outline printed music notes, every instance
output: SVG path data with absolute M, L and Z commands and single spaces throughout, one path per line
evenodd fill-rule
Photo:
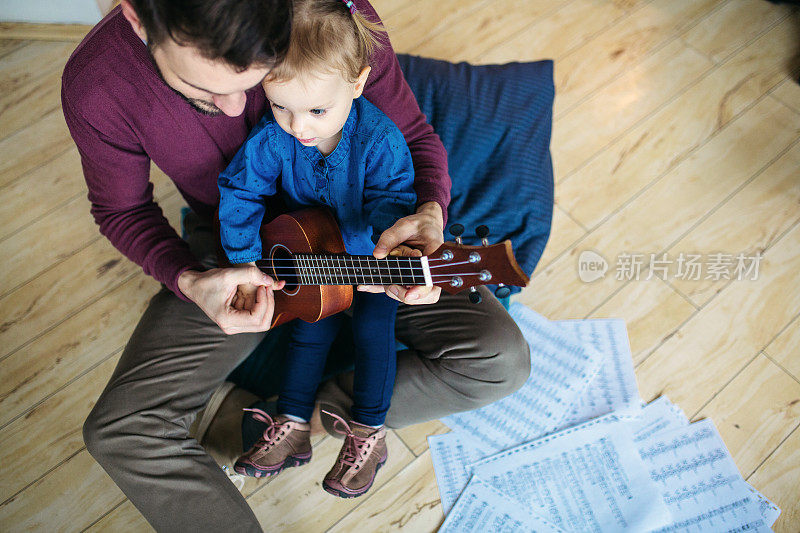
M 713 423 L 709 419 L 691 423 L 680 409 L 663 396 L 643 406 L 636 384 L 625 325 L 620 319 L 578 320 L 550 322 L 521 305 L 513 304 L 510 311 L 531 347 L 532 375 L 519 392 L 484 408 L 443 418 L 453 432 L 428 438 L 445 518 L 441 532 L 559 531 L 768 531 L 782 511 L 743 480 Z

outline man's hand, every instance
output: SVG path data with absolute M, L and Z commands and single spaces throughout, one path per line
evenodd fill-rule
M 281 281 L 277 282 L 254 266 L 243 268 L 220 268 L 202 272 L 190 270 L 183 272 L 178 279 L 178 286 L 185 296 L 194 302 L 227 334 L 265 331 L 269 329 L 274 311 L 273 290 L 281 290 L 286 282 Z M 255 300 L 249 308 L 241 302 L 234 303 L 240 284 L 255 289 Z
M 443 242 L 443 217 L 440 205 L 435 202 L 427 202 L 420 205 L 415 213 L 399 220 L 382 234 L 373 252 L 374 257 L 381 259 L 389 255 L 418 256 L 432 254 Z M 359 291 L 370 292 L 385 292 L 390 297 L 407 304 L 428 304 L 437 302 L 441 292 L 441 287 L 414 286 L 407 288 L 397 285 L 391 285 L 386 287 L 361 285 L 357 287 Z

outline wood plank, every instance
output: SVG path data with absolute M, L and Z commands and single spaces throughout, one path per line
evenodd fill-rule
M 741 253 L 748 257 L 752 257 L 773 245 L 781 235 L 800 221 L 800 213 L 797 208 L 800 203 L 800 180 L 796 179 L 800 164 L 800 143 L 796 145 L 782 156 L 697 227 L 668 250 L 669 257 L 676 258 L 682 253 L 690 253 L 700 251 L 729 253 L 732 258 Z M 705 279 L 708 274 L 704 271 L 701 279 L 697 280 L 675 278 L 671 281 L 676 288 L 688 296 L 695 304 L 702 306 L 730 281 L 726 279 Z M 733 283 L 747 283 L 752 275 L 748 275 L 745 279 L 738 279 L 734 272 L 735 260 L 730 269 L 730 276 Z
M 47 214 L 33 224 L 27 226 L 0 242 L 0 252 L 5 258 L 3 271 L 0 275 L 0 284 L 6 293 L 32 279 L 51 266 L 65 259 L 98 238 L 98 231 L 89 212 L 90 205 L 86 197 L 81 195 L 72 197 L 65 205 Z
M 795 79 L 787 79 L 780 83 L 771 94 L 771 96 L 777 99 L 791 108 L 800 114 L 800 83 L 798 75 L 795 73 Z
M 35 340 L 31 344 L 0 361 L 0 375 L 5 376 L 0 386 L 0 427 L 32 408 L 35 404 L 46 398 L 102 361 L 123 348 L 151 297 L 161 287 L 156 281 L 140 272 L 92 305 L 87 307 Z
M 462 18 L 470 16 L 473 11 L 482 4 L 487 4 L 489 0 L 440 0 L 434 2 L 422 1 L 408 3 L 388 16 L 384 21 L 394 50 L 398 53 L 413 53 L 415 48 L 436 34 Z
M 71 384 L 28 412 L 24 417 L 15 420 L 0 430 L 0 458 L 3 462 L 5 474 L 0 481 L 0 501 L 5 501 L 71 456 L 85 447 L 81 430 L 85 420 L 111 376 L 118 360 L 118 355 L 106 360 Z
M 436 435 L 449 432 L 451 430 L 438 420 L 434 420 L 418 424 L 395 430 L 396 434 L 411 451 L 416 456 L 422 455 L 428 448 L 427 436 Z
M 722 61 L 746 43 L 760 34 L 781 19 L 787 17 L 791 11 L 791 7 L 786 5 L 777 5 L 765 2 L 754 2 L 750 0 L 731 0 L 685 33 L 682 37 L 684 41 L 697 50 L 705 54 L 716 62 Z
M 755 487 L 769 498 L 782 509 L 782 513 L 772 528 L 777 533 L 792 533 L 800 531 L 800 478 L 796 473 L 800 460 L 800 430 L 795 430 L 757 470 L 747 480 Z
M 629 70 L 687 28 L 698 22 L 717 6 L 722 4 L 724 0 L 655 0 L 645 4 L 572 51 L 561 59 L 556 70 L 556 117 L 571 108 L 590 93 L 607 84 L 618 75 Z M 638 88 L 644 91 L 650 87 Z
M 556 68 L 560 68 L 558 60 L 569 52 L 587 41 L 594 35 L 620 19 L 631 11 L 632 7 L 620 2 L 609 3 L 592 0 L 576 0 L 568 3 L 556 11 L 537 19 L 529 26 L 498 45 L 477 56 L 474 61 L 485 64 L 494 63 L 504 63 L 510 61 L 531 61 L 546 58 L 556 59 Z M 644 3 L 639 0 L 631 3 L 638 5 Z
M 403 470 L 377 491 L 372 492 L 362 504 L 332 528 L 330 532 L 349 532 L 367 529 L 371 531 L 388 531 L 401 530 L 418 532 L 435 531 L 443 522 L 443 515 L 429 451 L 426 451 Z
M 73 143 L 66 125 L 60 108 L 56 108 L 9 137 L 0 140 L 0 154 L 5 154 L 0 159 L 0 187 L 7 185 L 26 173 L 46 163 L 73 146 Z
M 140 270 L 139 266 L 124 258 L 106 239 L 99 237 L 86 247 L 7 295 L 1 298 L 0 317 L 0 357 L 7 355 L 58 323 L 91 301 L 120 284 Z M 161 202 L 165 211 L 173 221 L 177 220 L 183 201 L 176 193 Z
M 520 297 L 523 302 L 552 319 L 584 316 L 624 285 L 625 279 L 618 279 L 617 262 L 621 253 L 659 253 L 690 231 L 699 220 L 717 207 L 725 197 L 775 158 L 800 135 L 800 124 L 793 115 L 787 115 L 785 107 L 771 99 L 764 99 L 727 126 L 706 144 L 578 243 L 534 278 L 523 295 L 530 295 L 530 300 Z M 587 284 L 580 281 L 575 269 L 580 251 L 594 249 L 609 262 L 609 271 L 603 279 Z
M 124 533 L 150 532 L 155 531 L 130 501 L 126 499 L 123 503 L 104 516 L 85 531 L 92 532 L 126 532 Z
M 800 318 L 795 318 L 783 332 L 779 335 L 765 348 L 765 352 L 775 361 L 794 376 L 796 379 L 800 380 Z
M 342 499 L 330 495 L 322 489 L 321 482 L 334 463 L 343 441 L 337 439 L 329 438 L 322 441 L 314 450 L 314 457 L 309 465 L 283 473 L 272 482 L 249 497 L 248 501 L 261 522 L 263 528 L 268 531 L 301 531 L 310 533 L 327 529 L 364 501 L 364 497 L 353 499 Z M 372 494 L 388 482 L 393 481 L 396 475 L 415 458 L 392 431 L 386 435 L 389 454 L 387 462 L 378 474 L 371 492 Z M 373 530 L 380 523 L 371 521 L 360 525 L 362 530 Z
M 763 355 L 759 355 L 750 364 L 714 397 L 712 401 L 700 411 L 696 418 L 709 418 L 713 420 L 743 477 L 747 478 L 800 423 L 800 384 Z
M 551 233 L 543 253 L 536 267 L 535 272 L 539 272 L 549 264 L 560 254 L 566 250 L 577 241 L 586 235 L 586 231 L 557 206 L 554 206 L 551 229 Z
M 74 43 L 34 41 L 6 55 L 0 63 L 0 93 L 5 95 L 18 90 L 32 81 L 43 77 L 54 72 L 61 73 L 69 56 L 75 47 Z
M 636 366 L 647 357 L 655 348 L 666 340 L 684 322 L 696 312 L 696 308 L 662 280 L 654 278 L 648 281 L 633 282 L 629 283 L 591 314 L 591 318 L 625 318 L 633 360 Z
M 569 213 L 588 228 L 596 227 L 603 219 L 618 209 L 643 188 L 674 167 L 750 106 L 784 78 L 784 64 L 791 58 L 796 40 L 796 29 L 792 21 L 786 20 L 715 69 L 711 73 L 667 105 L 630 130 L 569 177 L 561 173 L 562 179 L 556 190 L 558 201 Z
M 384 23 L 392 18 L 392 17 L 396 12 L 405 7 L 407 8 L 413 4 L 417 4 L 425 0 L 410 0 L 402 2 L 398 2 L 395 0 L 370 0 L 370 3 L 376 11 Z
M 800 255 L 796 254 L 800 246 L 800 225 L 797 225 L 767 251 L 758 280 L 746 283 L 731 283 L 693 317 L 638 367 L 637 374 L 642 398 L 649 399 L 665 394 L 691 417 L 760 352 L 763 347 L 795 316 L 800 306 L 800 285 L 794 282 L 800 263 Z
M 39 120 L 52 111 L 60 108 L 60 88 L 61 71 L 53 71 L 39 78 L 32 80 L 13 92 L 5 93 L 0 93 L 0 139 L 7 137 Z
M 85 196 L 86 187 L 83 177 L 80 157 L 75 147 L 62 153 L 53 159 L 11 183 L 1 192 L 5 200 L 0 207 L 0 240 L 1 242 L 23 227 L 44 216 L 50 211 L 60 206 L 68 212 L 70 204 L 75 202 L 78 196 Z M 88 204 L 84 198 L 80 205 L 87 206 L 84 214 L 89 215 Z M 82 214 L 77 217 L 78 221 L 83 218 Z M 49 243 L 50 238 L 42 239 Z
M 554 120 L 552 148 L 554 164 L 561 176 L 567 176 L 636 123 L 663 105 L 714 66 L 708 58 L 675 40 L 667 45 L 594 94 L 590 98 Z
M 491 48 L 504 42 L 509 36 L 522 30 L 533 20 L 548 15 L 566 3 L 566 0 L 496 0 L 488 4 L 483 5 L 468 17 L 462 16 L 437 32 L 428 40 L 414 48 L 414 54 L 452 61 L 474 61 L 483 53 Z M 467 41 L 462 38 L 466 35 L 471 36 Z
M 10 39 L 0 38 L 0 58 L 22 47 L 27 45 L 31 41 L 24 40 Z
M 90 212 L 91 205 L 84 193 L 85 187 L 79 175 L 75 175 L 71 169 L 66 169 L 66 175 L 50 174 L 48 179 L 42 180 L 52 182 L 62 180 L 63 189 L 67 191 L 66 197 L 73 196 L 63 206 L 53 210 L 0 242 L 0 253 L 6 257 L 5 267 L 0 277 L 0 286 L 4 287 L 3 293 L 20 286 L 59 261 L 66 259 L 98 238 L 97 226 Z M 168 197 L 157 198 L 157 202 L 172 210 L 179 210 L 183 199 L 172 199 L 176 194 L 174 188 L 168 188 Z M 58 202 L 59 196 L 45 193 L 42 203 L 43 210 L 53 207 L 53 203 Z M 37 188 L 30 188 L 31 192 L 25 195 L 35 204 Z M 58 192 L 60 185 L 54 184 L 54 193 Z
M 46 24 L 15 22 L 2 22 L 0 25 L 0 38 L 5 39 L 25 39 L 45 41 L 72 41 L 73 46 L 83 38 L 93 26 L 80 24 Z
M 10 501 L 0 506 L 0 523 L 8 525 L 8 531 L 46 531 L 50 532 L 79 531 L 93 523 L 112 508 L 124 500 L 124 496 L 105 472 L 91 457 L 85 449 L 73 456 L 48 475 L 42 478 Z

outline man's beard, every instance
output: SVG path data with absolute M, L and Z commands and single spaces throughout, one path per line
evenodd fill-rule
M 212 103 L 199 99 L 188 97 L 170 85 L 165 79 L 157 63 L 154 58 L 152 49 L 149 43 L 147 43 L 147 48 L 150 54 L 151 60 L 159 77 L 164 83 L 168 87 L 177 95 L 190 105 L 194 109 L 204 115 L 209 116 L 216 116 L 221 114 L 222 112 L 217 106 Z

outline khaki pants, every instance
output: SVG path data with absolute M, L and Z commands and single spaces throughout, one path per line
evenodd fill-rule
M 265 333 L 226 336 L 196 305 L 184 301 L 165 289 L 154 296 L 131 338 L 109 382 L 82 428 L 87 449 L 157 531 L 262 531 L 255 516 L 230 479 L 189 433 L 192 421 L 224 379 L 261 341 Z M 396 382 L 386 425 L 396 428 L 483 406 L 518 389 L 530 373 L 529 349 L 520 332 L 504 308 L 489 291 L 482 288 L 483 303 L 471 305 L 465 292 L 454 296 L 443 293 L 438 304 L 414 306 L 400 305 L 396 321 L 396 338 L 411 348 L 398 353 Z M 189 239 L 193 252 L 210 264 L 213 260 L 211 233 L 205 227 L 192 227 Z M 348 380 L 346 376 L 322 387 L 321 391 L 335 389 L 346 399 L 346 389 L 337 385 Z M 334 396 L 323 401 L 343 403 Z

